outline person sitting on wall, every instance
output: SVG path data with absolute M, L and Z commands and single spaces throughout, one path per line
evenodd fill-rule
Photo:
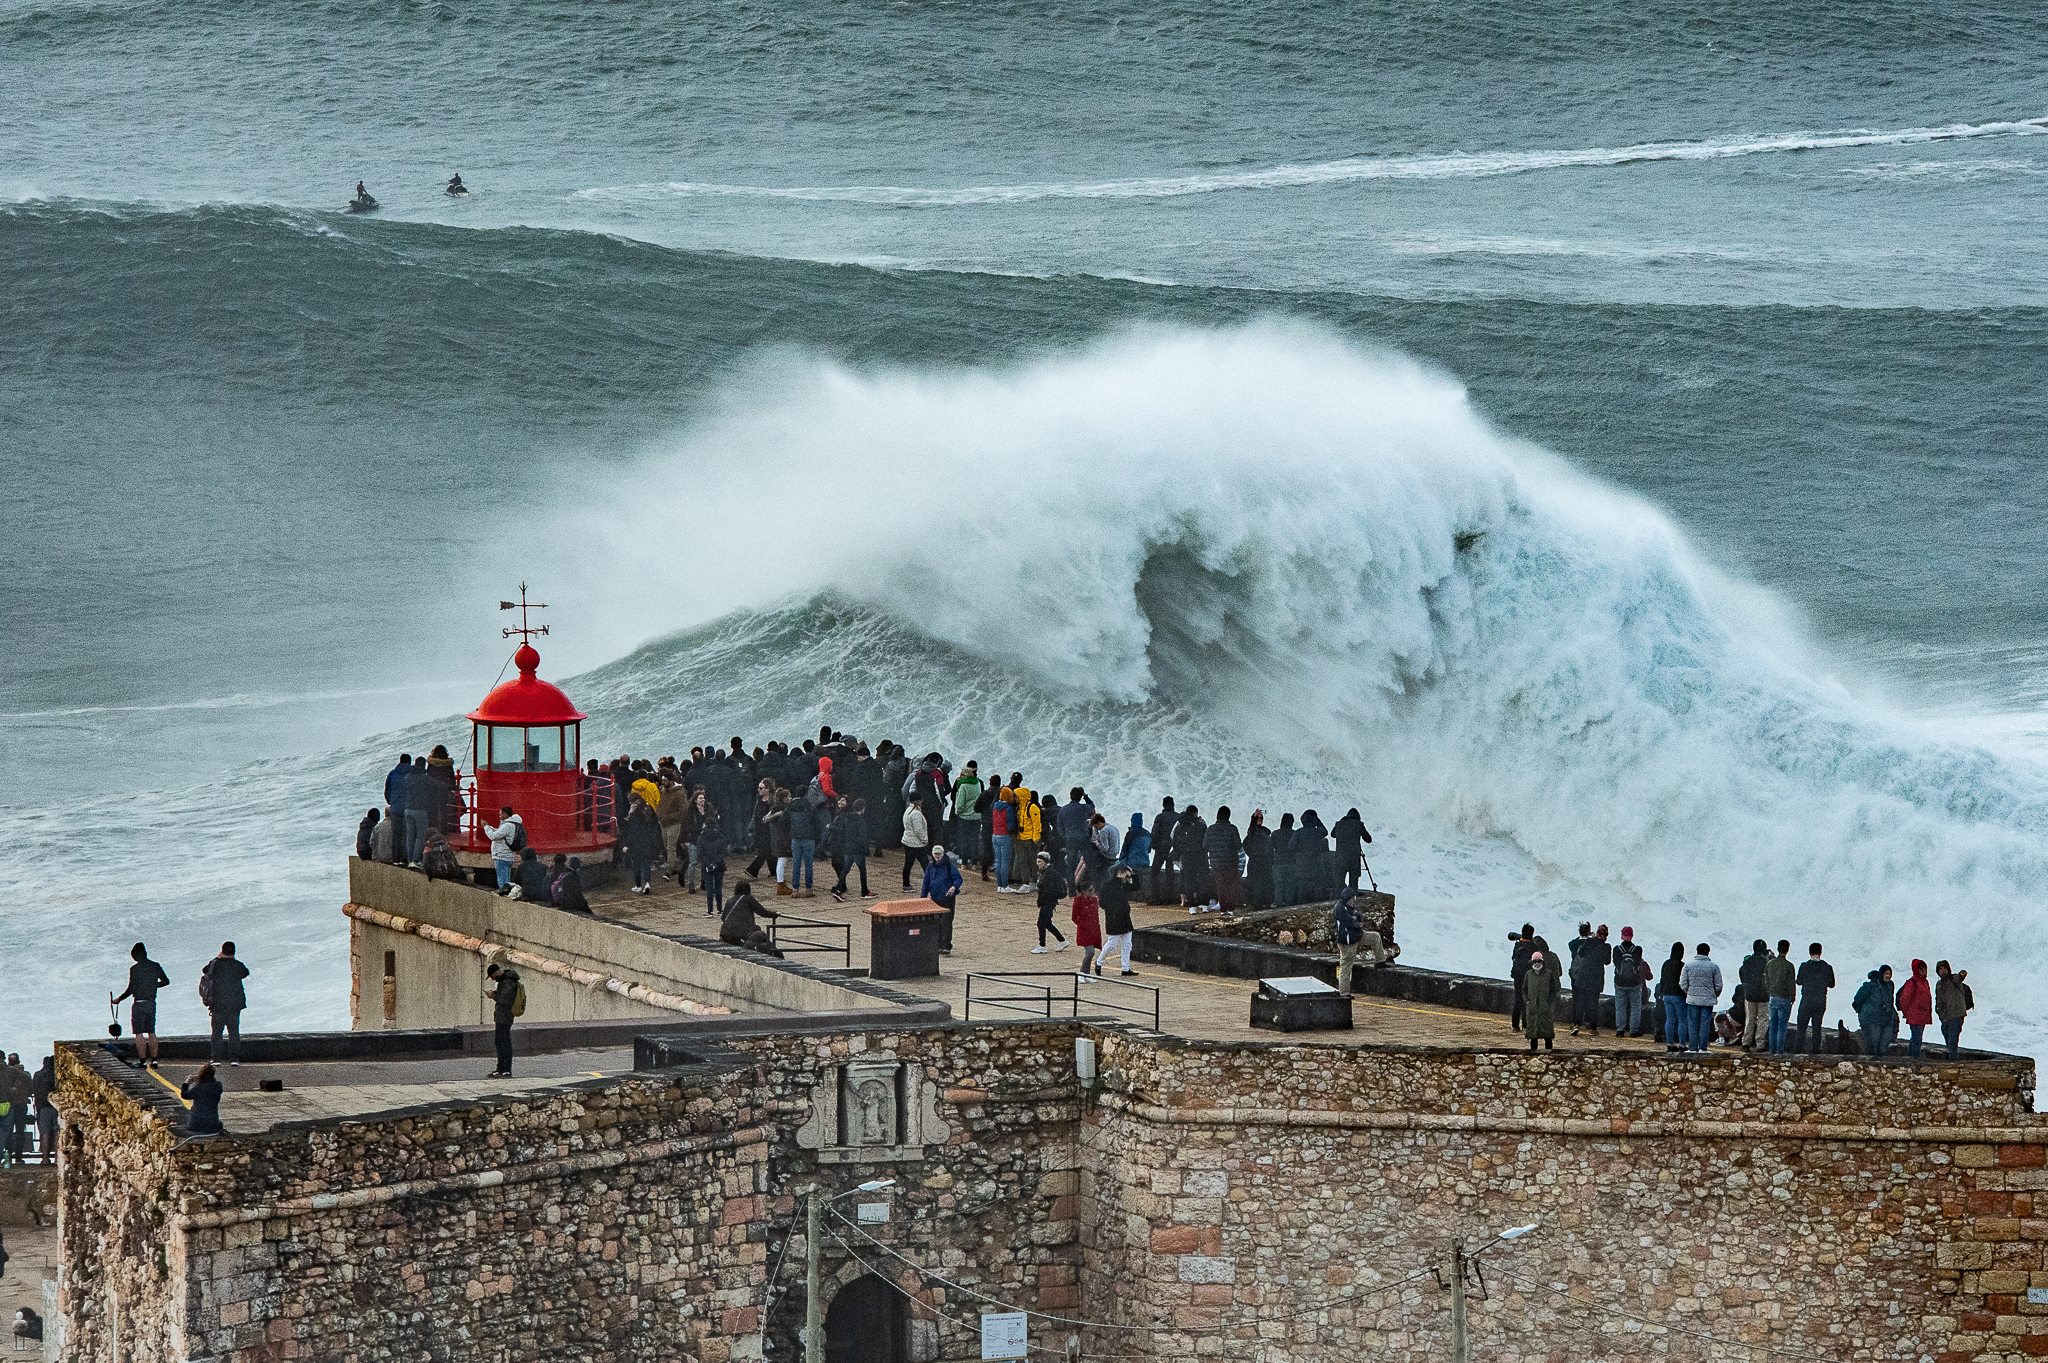
M 221 1134 L 223 1129 L 219 1113 L 219 1105 L 224 1087 L 217 1078 L 214 1066 L 210 1063 L 202 1066 L 195 1076 L 180 1087 L 180 1094 L 191 1104 L 187 1126 L 193 1135 Z
M 756 914 L 773 919 L 780 915 L 760 904 L 751 893 L 751 881 L 743 879 L 736 882 L 734 894 L 726 907 L 720 930 L 720 941 L 726 944 L 740 946 L 782 959 L 784 955 L 773 946 L 769 934 L 755 923 Z
M 529 846 L 520 853 L 521 858 L 513 874 L 513 890 L 510 897 L 541 904 L 551 904 L 548 868 L 540 859 L 536 850 Z

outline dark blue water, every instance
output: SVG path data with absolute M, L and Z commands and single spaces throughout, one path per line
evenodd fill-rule
M 443 740 L 504 663 L 493 603 L 525 579 L 554 604 L 549 674 L 585 671 L 607 742 L 669 752 L 721 730 L 901 713 L 961 744 L 1115 774 L 1133 799 L 1251 772 L 1304 799 L 1366 762 L 1429 946 L 1451 964 L 1498 915 L 1590 902 L 1645 924 L 1736 907 L 1899 950 L 2001 957 L 2048 881 L 2037 737 L 2048 659 L 2043 567 L 2044 65 L 2038 16 L 2018 7 L 1393 6 L 1200 8 L 0 4 L 1 433 L 14 658 L 0 682 L 12 818 L 0 952 L 63 960 L 24 1005 L 82 1031 L 133 934 L 256 939 L 293 1010 L 332 1024 L 344 1008 L 338 856 L 392 742 Z M 1945 941 L 1916 937 L 1916 905 L 1956 915 Z M 371 218 L 337 212 L 360 177 L 386 206 Z M 742 607 L 765 612 L 633 651 Z M 791 631 L 823 660 L 789 672 Z M 1442 548 L 1482 528 L 1476 556 Z

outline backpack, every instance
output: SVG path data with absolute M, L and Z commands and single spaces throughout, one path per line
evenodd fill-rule
M 523 822 L 514 822 L 511 844 L 511 850 L 516 853 L 523 851 L 527 845 L 527 836 Z
M 526 991 L 522 980 L 517 986 L 512 1006 L 512 1013 L 514 1017 L 522 1016 L 526 1010 L 527 1002 Z
M 198 985 L 198 995 L 203 1006 L 210 1009 L 212 993 L 212 964 L 210 961 L 207 966 L 202 969 Z

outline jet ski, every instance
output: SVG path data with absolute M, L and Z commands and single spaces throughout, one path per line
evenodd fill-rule
M 462 182 L 459 175 L 451 179 L 445 190 L 446 194 L 451 197 L 467 197 L 470 192 Z
M 381 204 L 373 197 L 365 193 L 351 200 L 346 206 L 344 211 L 351 214 L 357 214 L 374 212 L 380 209 Z

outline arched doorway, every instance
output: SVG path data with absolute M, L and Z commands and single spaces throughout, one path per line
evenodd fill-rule
M 908 1363 L 905 1299 L 893 1286 L 871 1273 L 843 1287 L 832 1300 L 825 1316 L 826 1363 Z

